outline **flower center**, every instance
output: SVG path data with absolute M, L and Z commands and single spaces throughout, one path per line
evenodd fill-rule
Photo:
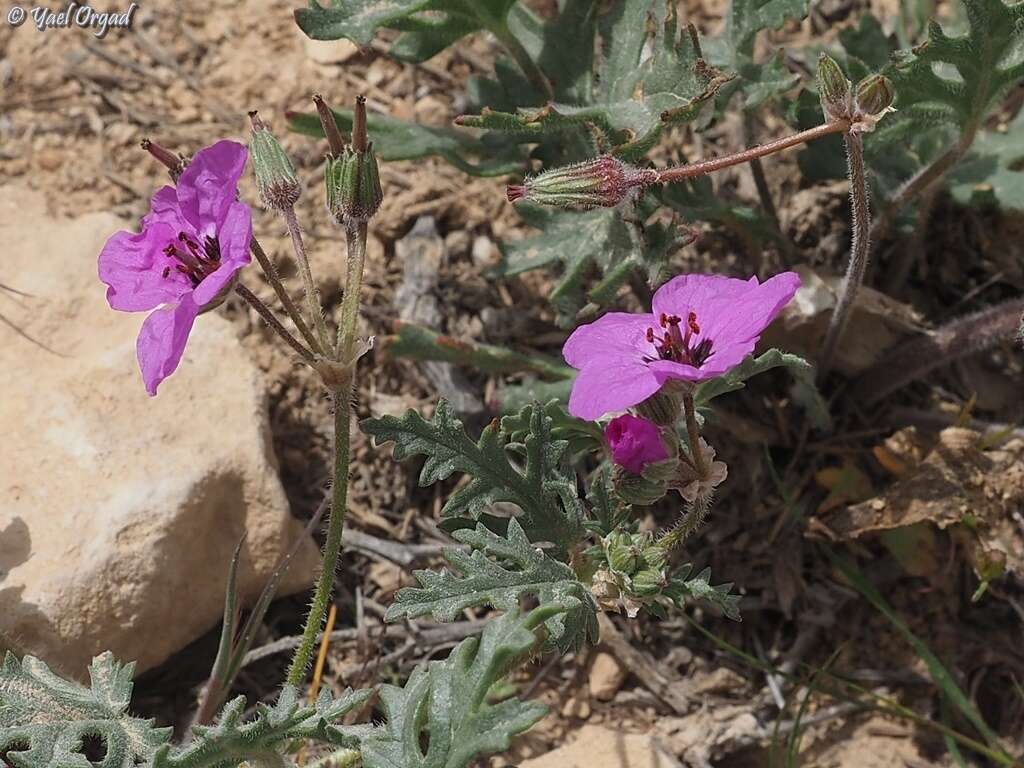
M 221 255 L 219 243 L 215 237 L 206 236 L 202 248 L 192 236 L 182 230 L 175 240 L 169 241 L 163 252 L 173 263 L 166 265 L 162 271 L 162 277 L 168 278 L 172 270 L 182 273 L 192 281 L 193 288 L 198 286 L 204 278 L 219 268 Z
M 712 341 L 705 337 L 699 341 L 695 339 L 701 332 L 696 313 L 692 311 L 688 313 L 685 325 L 681 330 L 682 319 L 675 315 L 662 314 L 658 321 L 663 332 L 659 337 L 654 328 L 647 328 L 646 339 L 655 347 L 656 357 L 645 357 L 646 362 L 657 360 L 669 360 L 698 367 L 704 363 L 712 352 Z

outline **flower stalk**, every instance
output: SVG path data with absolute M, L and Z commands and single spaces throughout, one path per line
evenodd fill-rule
M 324 378 L 329 389 L 334 410 L 334 452 L 332 470 L 332 501 L 326 542 L 324 546 L 322 570 L 318 580 L 301 641 L 293 657 L 287 676 L 288 684 L 300 685 L 311 663 L 317 636 L 323 624 L 332 594 L 334 578 L 342 547 L 349 480 L 351 409 L 355 380 L 353 373 L 359 353 L 357 342 L 358 316 L 368 230 L 367 222 L 348 219 L 343 222 L 346 239 L 347 261 L 347 279 L 343 296 L 333 361 L 346 370 L 346 375 L 332 379 Z M 351 150 L 360 160 L 370 152 L 366 129 L 365 99 L 358 99 L 356 106 Z M 321 98 L 316 97 L 318 111 L 333 123 L 333 117 Z
M 870 210 L 863 152 L 863 142 L 861 134 L 847 133 L 844 137 L 847 153 L 848 169 L 852 207 L 852 233 L 851 254 L 836 306 L 831 317 L 818 367 L 818 378 L 823 379 L 830 370 L 837 347 L 849 321 L 855 298 L 863 282 L 870 255 Z
M 284 326 L 267 306 L 248 288 L 243 284 L 239 282 L 234 287 L 235 292 L 255 310 L 271 329 L 295 351 L 303 360 L 312 365 L 315 361 L 315 355 L 298 341 Z

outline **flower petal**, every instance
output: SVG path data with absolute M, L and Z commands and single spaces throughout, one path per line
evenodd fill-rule
M 563 357 L 570 366 L 580 369 L 594 362 L 601 361 L 601 365 L 608 365 L 620 360 L 642 362 L 644 354 L 654 354 L 654 348 L 646 340 L 646 331 L 655 325 L 653 315 L 612 312 L 604 315 L 596 321 L 579 327 L 572 333 L 563 346 Z
M 740 300 L 759 285 L 756 277 L 744 280 L 717 275 L 692 273 L 677 276 L 664 284 L 656 291 L 652 300 L 653 314 L 656 319 L 663 314 L 676 315 L 686 320 L 688 312 L 695 312 L 702 327 L 710 319 L 709 314 L 711 307 L 717 308 L 719 301 Z
M 235 202 L 229 208 L 219 231 L 218 241 L 220 246 L 221 262 L 217 270 L 206 277 L 195 289 L 194 300 L 201 308 L 212 301 L 224 288 L 241 268 L 250 262 L 249 244 L 252 236 L 251 211 L 245 203 Z
M 176 370 L 186 345 L 188 337 L 199 309 L 191 293 L 185 293 L 177 305 L 157 309 L 148 316 L 142 325 L 137 341 L 137 355 L 145 386 L 151 397 L 156 395 L 159 384 Z
M 595 420 L 610 412 L 623 410 L 639 403 L 659 390 L 665 378 L 652 370 L 642 362 L 608 365 L 598 362 L 582 369 L 573 384 L 569 402 L 569 410 L 572 415 L 587 420 Z
M 717 344 L 748 340 L 756 340 L 793 297 L 801 284 L 799 275 L 793 271 L 776 275 L 753 289 L 744 297 L 718 300 L 713 307 L 712 314 L 702 325 L 702 330 Z
M 165 221 L 148 221 L 140 234 L 123 231 L 117 232 L 107 240 L 98 258 L 98 273 L 101 281 L 108 285 L 107 300 L 113 309 L 124 311 L 143 311 L 177 301 L 180 296 L 192 288 L 190 280 L 175 269 L 176 262 L 165 255 L 163 249 L 176 233 Z M 166 278 L 162 272 L 169 267 Z
M 198 152 L 182 174 L 177 184 L 177 197 L 183 216 L 189 221 L 200 238 L 216 235 L 230 207 L 236 201 L 238 182 L 244 170 L 248 154 L 246 148 L 237 142 L 222 140 Z

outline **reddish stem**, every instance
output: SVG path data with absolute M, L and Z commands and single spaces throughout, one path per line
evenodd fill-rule
M 686 165 L 657 171 L 653 183 L 671 183 L 702 175 L 747 162 L 811 141 L 830 135 L 848 131 L 851 123 L 846 120 L 837 120 L 730 155 Z

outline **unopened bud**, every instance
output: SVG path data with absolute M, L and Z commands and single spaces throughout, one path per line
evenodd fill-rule
M 894 99 L 894 91 L 891 81 L 883 75 L 876 74 L 867 77 L 858 84 L 856 92 L 856 105 L 858 113 L 867 116 L 878 116 L 888 110 Z
M 616 466 L 613 471 L 612 478 L 614 493 L 623 501 L 629 504 L 644 506 L 652 505 L 664 497 L 668 490 L 668 483 L 648 479 L 642 476 L 633 474 L 621 466 Z
M 371 143 L 367 141 L 366 126 L 365 99 L 359 98 L 355 110 L 352 144 L 344 148 L 341 153 L 328 157 L 325 169 L 325 177 L 328 210 L 338 223 L 366 222 L 376 213 L 383 199 L 377 160 Z
M 261 199 L 267 208 L 282 211 L 292 208 L 300 196 L 301 188 L 294 166 L 276 138 L 260 119 L 255 111 L 249 113 L 252 124 L 250 149 L 257 186 Z
M 819 95 L 823 111 L 827 119 L 851 119 L 851 109 L 850 84 L 837 62 L 826 54 L 822 53 L 819 58 L 817 76 Z
M 547 171 L 526 179 L 522 185 L 511 185 L 507 187 L 507 197 L 510 202 L 522 200 L 574 210 L 587 210 L 599 207 L 614 207 L 627 198 L 631 191 L 657 182 L 657 173 L 649 169 L 640 169 L 625 163 L 610 155 L 605 155 L 595 159 Z
M 647 569 L 638 572 L 631 578 L 630 591 L 635 595 L 639 597 L 649 597 L 659 593 L 669 584 L 664 574 L 661 570 L 653 569 Z

